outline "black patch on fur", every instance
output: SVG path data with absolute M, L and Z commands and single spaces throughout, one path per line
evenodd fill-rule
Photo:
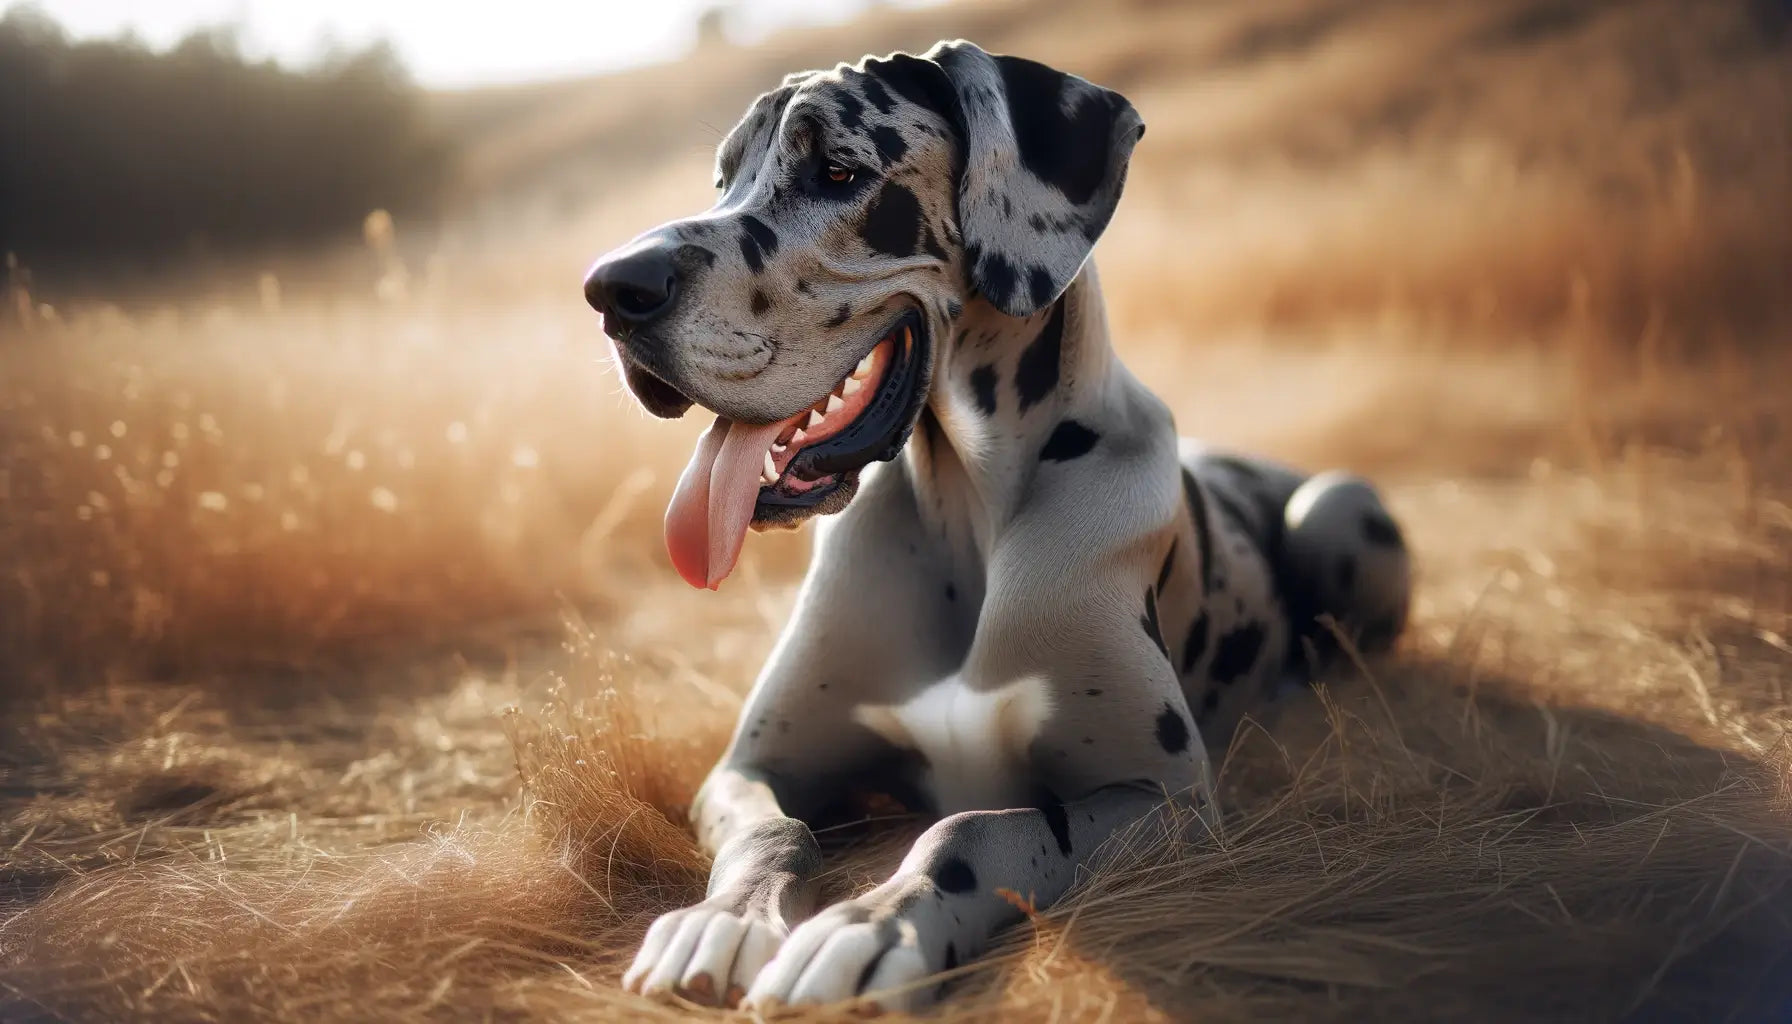
M 1167 582 L 1173 567 L 1178 546 L 1177 541 L 1173 538 L 1157 576 L 1155 584 L 1156 590 L 1161 593 Z
M 1197 545 L 1204 594 L 1213 594 L 1216 588 L 1216 582 L 1212 533 L 1205 493 L 1192 472 L 1184 468 L 1183 477 L 1185 497 L 1191 516 Z
M 1018 273 L 1015 265 L 999 252 L 992 252 L 972 259 L 972 264 L 977 267 L 978 286 L 988 300 L 996 306 L 1006 306 L 1018 284 Z
M 1100 696 L 1103 692 L 1103 690 L 1099 688 L 1091 688 L 1084 691 L 1087 696 Z
M 798 292 L 806 295 L 813 293 L 810 285 L 805 279 L 798 279 L 795 287 Z
M 1219 639 L 1209 674 L 1215 682 L 1224 685 L 1230 684 L 1250 671 L 1257 662 L 1265 637 L 1262 624 L 1253 622 L 1233 629 Z
M 849 91 L 843 90 L 836 95 L 839 125 L 847 130 L 856 129 L 862 126 L 862 116 L 864 108 L 858 97 Z
M 955 602 L 957 598 L 957 594 L 956 587 L 951 583 L 945 584 L 945 597 L 948 602 Z
M 825 322 L 824 327 L 835 328 L 843 325 L 852 317 L 851 309 L 849 304 L 841 303 L 837 309 L 836 313 Z
M 922 223 L 922 211 L 914 193 L 898 183 L 888 182 L 883 187 L 868 212 L 861 229 L 861 235 L 872 250 L 899 258 L 911 257 L 916 254 L 916 246 Z
M 762 274 L 764 267 L 763 254 L 761 248 L 750 234 L 743 234 L 739 240 L 740 250 L 750 272 L 755 275 Z
M 1010 120 L 1013 125 L 1022 166 L 1080 206 L 1090 202 L 1108 174 L 1114 113 L 1104 93 L 1088 90 L 1067 114 L 1063 109 L 1062 95 L 1068 80 L 1066 75 L 1040 63 L 1012 57 L 998 57 L 997 61 L 1004 83 Z
M 895 102 L 876 78 L 867 77 L 863 83 L 863 90 L 866 98 L 883 114 L 888 114 L 892 112 L 895 106 Z
M 1059 423 L 1047 440 L 1040 453 L 1040 461 L 1066 462 L 1081 457 L 1091 451 L 1100 439 L 1097 433 L 1075 420 L 1067 419 Z
M 1067 813 L 1063 804 L 1055 795 L 1046 793 L 1039 803 L 1039 809 L 1044 817 L 1047 825 L 1055 839 L 1061 854 L 1067 857 L 1072 854 L 1073 848 Z
M 969 380 L 977 406 L 984 415 L 993 416 L 997 410 L 997 391 L 998 377 L 993 364 L 985 364 L 974 369 L 969 376 Z
M 1051 306 L 1051 312 L 1038 336 L 1022 353 L 1017 362 L 1015 380 L 1020 412 L 1024 414 L 1030 407 L 1047 397 L 1057 386 L 1060 381 L 1062 340 L 1064 327 L 1064 298 Z
M 953 856 L 945 859 L 936 869 L 933 875 L 934 885 L 943 892 L 951 894 L 960 894 L 972 891 L 977 887 L 977 879 L 974 871 L 969 864 L 959 857 Z
M 768 226 L 752 215 L 742 215 L 741 222 L 743 228 L 765 255 L 773 255 L 779 250 L 779 239 L 775 232 Z
M 1204 717 L 1211 716 L 1217 709 L 1220 702 L 1220 692 L 1216 689 L 1210 689 L 1204 694 L 1200 714 Z
M 1053 281 L 1046 267 L 1036 266 L 1029 269 L 1029 286 L 1034 307 L 1042 307 L 1051 300 L 1056 289 Z
M 751 303 L 751 308 L 753 315 L 758 316 L 762 315 L 769 310 L 771 303 L 770 299 L 763 291 L 756 289 L 752 292 Z
M 950 119 L 958 112 L 958 101 L 943 69 L 935 62 L 904 53 L 896 53 L 886 59 L 865 61 L 864 66 L 867 76 L 875 76 L 879 84 L 878 92 L 873 94 L 871 82 L 866 85 L 866 96 L 876 102 L 878 96 L 888 97 L 880 86 L 886 86 L 917 107 L 930 110 Z M 933 131 L 926 126 L 921 126 L 921 130 Z
M 870 137 L 878 152 L 884 168 L 887 169 L 906 155 L 909 147 L 900 132 L 886 125 L 881 125 L 870 130 Z
M 1169 656 L 1167 646 L 1163 638 L 1158 613 L 1155 590 L 1148 588 L 1145 595 L 1145 612 L 1139 622 L 1147 635 L 1154 643 L 1167 660 Z
M 1399 548 L 1403 546 L 1403 539 L 1397 525 L 1386 515 L 1378 511 L 1370 511 L 1363 515 L 1361 526 L 1362 536 L 1370 543 L 1381 547 Z
M 1162 710 L 1156 719 L 1155 733 L 1157 741 L 1165 752 L 1173 755 L 1180 754 L 1188 749 L 1190 733 L 1187 723 L 1169 702 L 1165 702 Z
M 1336 581 L 1340 590 L 1347 592 L 1353 589 L 1356 580 L 1357 570 L 1357 562 L 1354 555 L 1345 555 L 1338 564 L 1336 572 Z
M 1180 672 L 1183 676 L 1189 674 L 1205 652 L 1208 643 L 1210 627 L 1208 612 L 1204 609 L 1191 625 L 1184 642 Z
M 951 971 L 960 965 L 959 956 L 954 943 L 949 941 L 946 947 L 942 971 Z M 868 970 L 878 963 L 878 959 L 874 959 L 867 966 Z M 861 983 L 861 991 L 864 984 Z

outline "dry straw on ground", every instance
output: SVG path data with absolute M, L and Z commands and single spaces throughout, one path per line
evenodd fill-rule
M 639 125 L 616 91 L 664 96 L 657 124 L 723 120 L 782 69 L 964 33 L 1123 85 L 1153 123 L 1101 262 L 1123 355 L 1171 404 L 1185 433 L 1378 476 L 1421 558 L 1413 626 L 1392 657 L 1334 671 L 1318 690 L 1249 722 L 1223 757 L 1226 817 L 1218 842 L 1123 834 L 1068 901 L 1028 917 L 953 977 L 941 1019 L 1783 1019 L 1792 1014 L 1792 824 L 1785 742 L 1792 677 L 1792 437 L 1786 430 L 1789 129 L 1785 21 L 1773 4 L 1240 2 L 1192 6 L 1135 1 L 1124 9 L 1022 3 L 905 13 L 712 58 L 707 76 L 653 69 L 623 82 L 439 99 L 475 141 L 475 182 L 510 222 L 445 229 L 439 258 L 376 296 L 375 269 L 325 291 L 251 273 L 107 306 L 7 307 L 0 384 L 0 1019 L 682 1019 L 716 1013 L 625 997 L 615 983 L 649 919 L 700 894 L 706 869 L 679 818 L 789 606 L 803 538 L 760 537 L 719 596 L 676 585 L 658 546 L 658 516 L 695 424 L 655 424 L 627 406 L 571 290 L 584 261 L 608 243 L 704 199 L 700 132 L 593 152 Z M 887 871 L 922 822 L 889 815 L 828 834 L 831 893 L 846 893 Z M 522 212 L 570 203 L 580 213 L 539 231 Z

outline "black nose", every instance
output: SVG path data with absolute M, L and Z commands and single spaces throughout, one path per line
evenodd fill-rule
M 678 291 L 678 271 L 669 248 L 651 245 L 602 259 L 590 269 L 584 284 L 584 293 L 589 304 L 605 316 L 606 330 L 615 333 L 620 328 L 639 326 L 650 322 L 663 315 L 672 307 Z

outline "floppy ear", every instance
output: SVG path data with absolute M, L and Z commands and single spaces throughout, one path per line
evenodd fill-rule
M 1009 315 L 1023 316 L 1048 306 L 1070 285 L 1109 222 L 1119 200 L 1133 147 L 1144 133 L 1144 123 L 1132 105 L 1118 93 L 1028 59 L 990 55 L 972 43 L 960 40 L 938 43 L 920 59 L 938 67 L 944 78 L 927 95 L 958 128 L 965 149 L 958 184 L 958 215 L 970 281 L 986 300 Z M 887 70 L 914 72 L 892 60 Z

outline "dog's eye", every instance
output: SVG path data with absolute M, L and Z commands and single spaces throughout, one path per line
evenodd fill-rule
M 847 184 L 854 180 L 855 172 L 849 168 L 833 163 L 827 163 L 824 167 L 824 174 L 828 182 L 835 184 Z

